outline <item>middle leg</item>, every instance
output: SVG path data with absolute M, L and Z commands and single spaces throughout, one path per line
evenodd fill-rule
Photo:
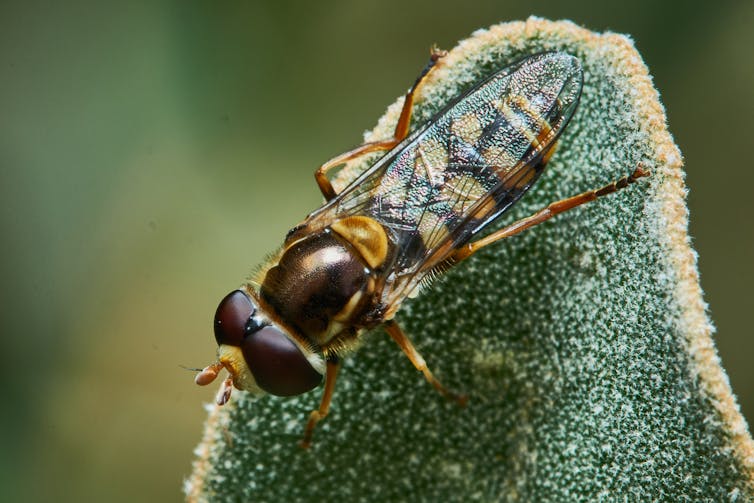
M 336 194 L 327 175 L 328 171 L 337 166 L 366 154 L 374 152 L 390 150 L 408 136 L 409 129 L 415 94 L 419 86 L 426 78 L 439 60 L 448 53 L 433 47 L 429 61 L 407 93 L 392 138 L 379 141 L 366 143 L 331 159 L 319 167 L 315 173 L 315 178 L 327 202 L 334 198 Z
M 462 406 L 466 405 L 468 398 L 466 395 L 458 394 L 449 390 L 440 383 L 434 376 L 421 355 L 415 348 L 411 342 L 394 320 L 390 320 L 383 325 L 385 330 L 398 345 L 413 364 L 417 370 L 421 371 L 428 382 L 439 392 L 447 398 L 455 401 Z

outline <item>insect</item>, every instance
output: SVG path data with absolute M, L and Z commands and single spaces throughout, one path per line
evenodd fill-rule
M 584 76 L 579 59 L 563 52 L 538 53 L 505 67 L 454 100 L 430 120 L 408 134 L 415 93 L 446 53 L 433 49 L 429 62 L 408 92 L 392 138 L 362 145 L 330 160 L 317 169 L 314 176 L 327 202 L 289 231 L 278 254 L 255 278 L 224 297 L 213 318 L 218 360 L 196 375 L 196 384 L 209 385 L 224 368 L 229 371 L 216 400 L 220 406 L 229 400 L 232 388 L 287 397 L 308 392 L 325 381 L 320 405 L 307 419 L 302 446 L 309 447 L 316 424 L 328 414 L 342 357 L 356 348 L 363 333 L 381 325 L 426 380 L 443 395 L 464 404 L 467 399 L 443 386 L 393 318 L 403 302 L 432 278 L 489 245 L 545 221 L 555 215 L 623 188 L 649 173 L 640 166 L 625 177 L 606 186 L 553 203 L 538 212 L 480 239 L 479 233 L 515 203 L 539 178 L 556 148 L 557 141 L 578 106 Z M 331 169 L 360 156 L 381 150 L 387 153 L 338 193 L 327 178 Z

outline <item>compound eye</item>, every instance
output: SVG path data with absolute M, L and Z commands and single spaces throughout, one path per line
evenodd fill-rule
M 314 369 L 297 345 L 292 342 L 282 331 L 274 325 L 263 327 L 243 340 L 241 347 L 245 360 L 257 383 L 265 391 L 276 396 L 290 396 L 304 393 L 316 387 L 322 381 L 322 375 Z
M 246 333 L 249 321 L 255 310 L 250 298 L 241 290 L 235 290 L 222 299 L 216 311 L 214 321 L 214 333 L 218 345 L 224 345 L 240 346 Z

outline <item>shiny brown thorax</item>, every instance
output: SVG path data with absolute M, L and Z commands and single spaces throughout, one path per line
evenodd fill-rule
M 346 346 L 363 328 L 371 328 L 381 322 L 379 271 L 388 254 L 388 241 L 383 226 L 368 217 L 350 217 L 338 221 L 315 233 L 293 231 L 289 234 L 278 262 L 267 271 L 260 290 L 260 296 L 282 321 L 313 346 L 326 350 L 331 346 Z

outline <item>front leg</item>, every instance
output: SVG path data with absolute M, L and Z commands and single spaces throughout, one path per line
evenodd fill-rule
M 328 413 L 334 390 L 338 372 L 340 368 L 340 360 L 336 357 L 332 357 L 327 360 L 325 379 L 325 385 L 319 408 L 311 412 L 307 424 L 305 428 L 304 437 L 300 445 L 302 448 L 307 449 L 310 447 L 313 435 L 314 429 L 317 423 L 326 417 Z
M 390 150 L 408 136 L 410 122 L 416 90 L 429 74 L 439 60 L 448 53 L 432 47 L 430 60 L 420 74 L 413 85 L 406 94 L 400 115 L 393 134 L 392 138 L 380 141 L 366 143 L 349 151 L 335 157 L 320 166 L 315 172 L 315 178 L 326 200 L 329 201 L 337 195 L 327 175 L 328 171 L 344 163 L 369 153 Z

